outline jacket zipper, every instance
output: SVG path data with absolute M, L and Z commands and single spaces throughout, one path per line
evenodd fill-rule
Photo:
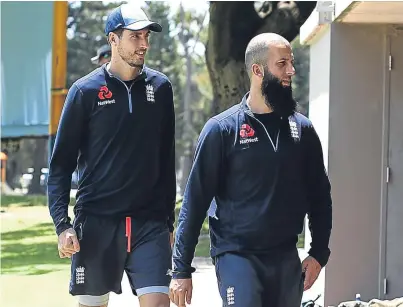
M 278 146 L 280 130 L 279 128 L 278 131 L 276 139 L 276 144 L 274 144 L 274 143 L 266 128 L 262 122 L 260 120 L 253 116 L 250 116 L 258 122 L 260 123 L 260 124 L 264 129 L 268 137 L 275 152 L 279 151 L 278 150 Z
M 142 75 L 141 74 L 133 80 L 132 84 L 130 85 L 130 89 L 126 84 L 126 83 L 122 81 L 122 80 L 108 72 L 108 73 L 111 77 L 116 79 L 120 81 L 126 87 L 128 95 L 129 113 L 131 113 L 133 112 L 132 99 L 131 95 L 131 91 L 133 84 L 139 80 L 138 77 Z
M 118 80 L 122 83 L 123 83 L 127 90 L 128 96 L 129 112 L 130 113 L 132 113 L 133 106 L 132 106 L 131 89 L 133 85 L 134 81 L 130 86 L 130 88 L 125 84 L 127 83 L 125 83 L 119 79 Z
M 114 76 L 111 76 L 121 82 L 125 87 L 127 90 L 128 95 L 128 99 L 129 113 L 132 113 L 133 108 L 132 104 L 131 91 L 133 85 L 136 80 L 134 80 L 130 86 L 130 88 L 126 85 L 127 84 L 118 78 Z

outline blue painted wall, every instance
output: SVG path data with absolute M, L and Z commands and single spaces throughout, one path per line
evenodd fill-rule
M 48 136 L 49 114 L 51 95 L 52 51 L 53 15 L 53 1 L 20 2 L 1 2 L 1 113 L 1 137 L 15 137 Z

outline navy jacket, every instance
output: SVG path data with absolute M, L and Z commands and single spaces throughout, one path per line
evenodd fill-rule
M 172 86 L 167 77 L 159 72 L 145 67 L 142 72 L 129 87 L 122 81 L 110 74 L 104 65 L 74 83 L 68 93 L 59 124 L 49 168 L 48 187 L 49 209 L 56 227 L 57 234 L 71 226 L 68 214 L 68 207 L 72 173 L 78 167 L 79 183 L 75 212 L 114 217 L 130 216 L 135 218 L 167 220 L 170 230 L 173 231 L 175 199 L 176 194 L 175 155 L 175 122 Z
M 278 141 L 278 151 L 274 150 L 276 140 L 272 143 L 263 124 L 255 118 L 246 103 L 247 93 L 241 103 L 210 119 L 203 128 L 198 141 L 193 164 L 180 213 L 173 257 L 173 278 L 188 278 L 194 270 L 191 264 L 201 227 L 211 202 L 216 205 L 215 215 L 209 218 L 211 242 L 211 257 L 227 252 L 250 253 L 264 253 L 295 248 L 298 236 L 303 229 L 304 217 L 309 214 L 312 243 L 309 253 L 323 266 L 327 263 L 330 252 L 328 246 L 332 223 L 332 205 L 329 180 L 325 169 L 320 141 L 310 121 L 301 114 L 296 113 L 288 119 L 282 119 Z

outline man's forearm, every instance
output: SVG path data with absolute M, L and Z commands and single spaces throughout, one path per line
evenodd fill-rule
M 309 221 L 309 226 L 312 238 L 311 248 L 309 254 L 313 257 L 320 263 L 322 267 L 327 264 L 330 254 L 329 243 L 332 226 L 332 209 L 331 186 L 324 163 L 322 147 L 318 135 L 312 126 L 306 133 L 305 136 L 309 145 L 308 165 L 308 180 L 310 207 L 308 215 Z
M 73 227 L 70 221 L 71 221 L 70 217 L 67 216 L 67 217 L 61 219 L 59 223 L 56 226 L 55 224 L 56 230 L 57 235 L 59 235 L 64 231 L 68 229 Z
M 85 109 L 83 105 L 83 93 L 77 86 L 73 84 L 68 93 L 62 112 L 49 167 L 48 186 L 48 200 L 49 210 L 56 228 L 57 235 L 71 226 L 68 216 L 68 207 L 70 199 L 71 182 L 72 174 L 77 166 L 77 160 L 84 123 L 86 122 Z
M 312 246 L 309 251 L 308 254 L 317 260 L 319 264 L 323 267 L 326 265 L 329 259 L 330 255 L 330 250 L 327 245 L 322 247 L 315 247 L 316 244 L 313 243 L 311 246 Z
M 322 267 L 326 265 L 328 261 L 330 254 L 329 244 L 332 226 L 332 209 L 330 193 L 330 183 L 325 178 L 322 189 L 322 197 L 320 198 L 320 202 L 313 206 L 312 210 L 308 216 L 309 218 L 309 226 L 311 233 L 312 239 L 311 248 L 308 253 L 313 257 L 320 263 Z
M 70 197 L 70 184 L 66 185 L 65 182 L 71 183 L 71 176 L 66 179 L 62 179 L 58 176 L 55 176 L 54 173 L 57 168 L 52 165 L 48 181 L 48 191 L 49 211 L 56 229 L 57 236 L 58 235 L 65 230 L 72 227 L 71 220 L 68 215 L 68 208 Z
M 191 278 L 191 274 L 196 270 L 191 265 L 202 225 L 204 219 L 200 219 L 197 215 L 199 214 L 188 210 L 186 206 L 182 206 L 178 220 L 178 226 L 176 234 L 175 247 L 173 253 L 173 278 Z

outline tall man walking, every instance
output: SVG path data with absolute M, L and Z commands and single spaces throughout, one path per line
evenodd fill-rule
M 70 294 L 78 296 L 79 306 L 107 306 L 110 291 L 121 293 L 121 283 L 123 272 L 127 273 L 133 292 L 138 295 L 141 307 L 169 307 L 168 287 L 170 280 L 172 238 L 176 190 L 174 132 L 175 124 L 172 86 L 167 77 L 161 73 L 144 66 L 150 31 L 159 32 L 163 29 L 158 23 L 150 21 L 141 9 L 125 4 L 113 10 L 107 18 L 105 30 L 112 52 L 111 61 L 74 83 L 68 93 L 62 115 L 50 164 L 48 184 L 49 206 L 58 237 L 59 257 L 72 257 L 70 289 Z M 78 163 L 79 182 L 74 223 L 70 223 L 68 208 L 71 176 Z
M 251 83 L 250 89 L 239 104 L 208 120 L 200 135 L 179 218 L 173 257 L 173 277 L 170 288 L 170 299 L 178 306 L 182 307 L 191 302 L 192 288 L 191 274 L 195 271 L 191 264 L 201 227 L 210 203 L 214 200 L 215 212 L 210 218 L 211 252 L 215 265 L 220 293 L 225 306 L 254 307 L 300 307 L 303 291 L 310 288 L 327 262 L 330 254 L 328 246 L 332 223 L 330 184 L 325 169 L 320 141 L 310 121 L 295 111 L 296 103 L 292 96 L 291 81 L 295 73 L 293 53 L 289 42 L 279 35 L 267 33 L 254 37 L 247 47 L 245 58 L 246 67 Z M 304 216 L 309 214 L 312 237 L 312 243 L 309 255 L 301 264 L 296 246 L 298 235 L 303 230 Z

